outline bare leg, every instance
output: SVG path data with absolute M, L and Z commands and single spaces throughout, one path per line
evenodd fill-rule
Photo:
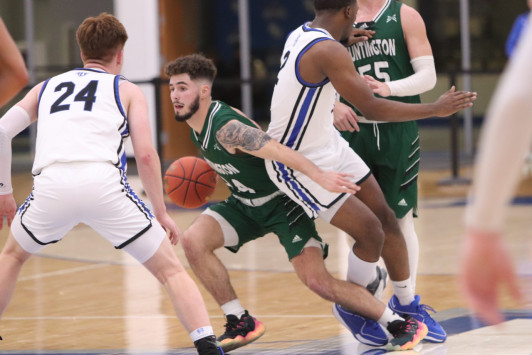
M 385 234 L 384 245 L 382 251 L 382 257 L 386 265 L 386 267 L 392 281 L 402 281 L 410 278 L 408 254 L 406 244 L 394 213 L 388 205 L 380 188 L 374 177 L 371 176 L 361 184 L 361 189 L 356 195 L 377 217 L 381 223 Z
M 384 242 L 384 235 L 381 224 L 372 211 L 362 202 L 358 198 L 351 196 L 345 202 L 331 220 L 331 224 L 339 228 L 353 238 L 356 242 L 352 252 L 359 258 L 367 262 L 375 262 L 379 260 Z
M 31 255 L 31 254 L 25 251 L 16 241 L 10 232 L 6 243 L 0 255 L 0 316 L 3 314 L 12 297 L 20 271 L 22 267 Z
M 184 233 L 182 240 L 182 244 L 191 267 L 195 274 L 217 302 L 220 306 L 238 298 L 231 284 L 227 270 L 218 257 L 214 254 L 214 250 L 223 247 L 224 242 L 222 229 L 216 220 L 210 216 L 206 215 L 200 215 Z
M 356 284 L 334 278 L 326 269 L 323 258 L 322 252 L 319 248 L 311 247 L 306 247 L 301 254 L 291 259 L 292 264 L 298 276 L 304 284 L 321 297 L 329 301 L 337 303 L 349 310 L 376 321 L 380 319 L 386 309 L 385 305 L 374 297 L 364 288 Z
M 167 237 L 163 241 L 157 251 L 144 265 L 164 286 L 168 293 L 178 318 L 189 333 L 199 328 L 203 327 L 210 326 L 210 322 L 206 308 L 201 294 L 197 286 L 188 274 L 178 259 Z

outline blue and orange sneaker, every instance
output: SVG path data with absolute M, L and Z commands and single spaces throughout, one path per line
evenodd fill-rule
M 333 306 L 333 314 L 346 328 L 350 330 L 354 337 L 363 344 L 373 346 L 385 346 L 388 342 L 388 338 L 382 327 L 376 322 L 370 319 L 346 310 L 336 303 Z
M 426 335 L 428 331 L 427 326 L 414 318 L 407 315 L 404 320 L 396 320 L 390 323 L 387 327 L 387 329 L 393 337 L 387 345 L 386 348 L 388 351 L 409 350 L 413 349 Z
M 256 340 L 262 336 L 265 332 L 265 326 L 255 318 L 249 315 L 248 311 L 246 310 L 244 315 L 242 315 L 239 320 L 235 315 L 226 315 L 227 322 L 225 325 L 225 333 L 220 336 L 217 340 L 223 351 L 227 352 L 239 348 Z
M 431 307 L 426 305 L 420 304 L 420 297 L 416 294 L 414 301 L 408 305 L 401 305 L 397 297 L 394 294 L 387 306 L 393 311 L 400 315 L 407 315 L 413 317 L 426 325 L 428 329 L 428 333 L 425 340 L 430 342 L 441 343 L 445 341 L 447 337 L 445 330 L 429 315 L 428 311 L 435 313 L 435 310 Z

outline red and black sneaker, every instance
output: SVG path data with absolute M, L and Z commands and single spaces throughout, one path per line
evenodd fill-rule
M 217 339 L 219 344 L 225 352 L 227 352 L 239 348 L 256 340 L 264 334 L 265 330 L 265 326 L 261 322 L 250 315 L 247 310 L 239 319 L 233 315 L 226 315 L 227 322 L 225 325 L 225 333 Z

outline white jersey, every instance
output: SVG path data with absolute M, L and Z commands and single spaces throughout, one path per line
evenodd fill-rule
M 299 65 L 301 57 L 310 47 L 323 40 L 335 40 L 326 30 L 310 28 L 305 24 L 292 32 L 287 38 L 281 59 L 281 67 L 274 90 L 271 106 L 271 122 L 268 129 L 268 133 L 272 138 L 304 155 L 325 146 L 339 134 L 333 127 L 333 110 L 337 95 L 336 91 L 328 79 L 316 84 L 305 82 L 299 72 Z
M 309 28 L 306 23 L 294 31 L 289 35 L 283 51 L 280 69 L 271 104 L 271 121 L 268 132 L 271 137 L 302 154 L 323 170 L 341 172 L 353 175 L 355 183 L 360 183 L 370 175 L 369 168 L 340 135 L 333 125 L 333 109 L 338 97 L 335 89 L 327 77 L 323 82 L 315 84 L 305 82 L 300 75 L 299 66 L 302 55 L 315 44 L 321 41 L 334 39 L 326 30 Z M 347 197 L 347 194 L 331 193 L 302 173 L 287 167 L 277 161 L 265 160 L 266 167 L 270 179 L 287 195 L 302 206 L 310 217 L 321 217 L 329 222 Z
M 43 168 L 55 163 L 76 162 L 109 162 L 122 169 L 126 170 L 126 157 L 124 149 L 124 140 L 129 134 L 126 116 L 121 104 L 118 87 L 123 77 L 114 75 L 95 69 L 82 68 L 70 71 L 51 78 L 44 83 L 39 96 L 36 150 L 36 154 L 32 171 L 34 175 L 39 174 Z

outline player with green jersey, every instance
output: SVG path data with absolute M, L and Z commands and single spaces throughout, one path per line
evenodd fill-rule
M 191 129 L 191 138 L 209 164 L 225 182 L 231 193 L 226 201 L 209 207 L 205 213 L 219 220 L 220 216 L 229 222 L 235 230 L 237 235 L 232 234 L 233 242 L 226 240 L 226 248 L 236 253 L 243 244 L 272 232 L 276 233 L 287 252 L 289 259 L 300 253 L 306 242 L 313 237 L 321 242 L 321 238 L 317 235 L 313 220 L 300 214 L 304 213 L 299 206 L 284 195 L 269 178 L 263 159 L 249 154 L 236 154 L 228 152 L 222 143 L 218 142 L 217 132 L 223 132 L 226 125 L 235 125 L 235 120 L 246 126 L 257 128 L 255 123 L 228 105 L 220 101 L 212 101 L 200 134 Z M 291 218 L 302 218 L 309 221 L 297 224 L 291 230 L 287 228 Z M 298 242 L 292 243 L 296 235 L 301 235 Z M 326 257 L 326 243 L 322 245 Z
M 359 42 L 348 47 L 348 51 L 358 72 L 373 90 L 376 96 L 406 103 L 420 103 L 419 94 L 433 88 L 436 82 L 436 75 L 431 47 L 427 37 L 424 23 L 419 13 L 412 8 L 394 0 L 358 0 L 359 9 L 354 27 L 375 31 L 367 41 Z M 388 204 L 394 211 L 407 245 L 412 286 L 415 290 L 416 277 L 419 254 L 419 242 L 415 231 L 413 218 L 417 212 L 418 189 L 417 185 L 420 157 L 419 132 L 416 121 L 400 122 L 369 121 L 354 107 L 342 98 L 335 108 L 335 124 L 351 147 L 361 157 L 371 170 L 383 192 Z M 445 341 L 446 335 L 441 327 L 427 324 L 430 329 L 426 339 L 438 342 Z M 355 131 L 355 111 L 358 116 L 359 131 Z M 393 297 L 390 302 L 399 303 Z
M 212 61 L 200 55 L 189 55 L 175 60 L 167 65 L 165 72 L 170 78 L 170 89 L 176 120 L 185 121 L 191 128 L 191 138 L 209 164 L 226 183 L 231 192 L 229 198 L 206 209 L 183 234 L 182 243 L 191 267 L 194 272 L 221 307 L 227 318 L 225 333 L 217 339 L 224 351 L 233 350 L 259 338 L 265 331 L 264 325 L 252 316 L 242 307 L 230 282 L 227 270 L 213 251 L 224 246 L 235 253 L 245 243 L 271 233 L 276 234 L 287 253 L 289 260 L 297 259 L 304 249 L 310 249 L 319 254 L 322 261 L 327 255 L 327 246 L 318 235 L 314 222 L 297 203 L 278 190 L 267 174 L 264 159 L 276 160 L 291 168 L 299 170 L 331 192 L 354 193 L 359 189 L 349 175 L 324 171 L 295 151 L 271 139 L 260 127 L 241 112 L 220 101 L 212 100 L 210 95 L 216 69 Z
M 229 188 L 233 197 L 251 203 L 259 200 L 263 202 L 272 198 L 280 194 L 278 189 L 269 178 L 267 174 L 263 159 L 247 154 L 233 154 L 228 152 L 217 140 L 216 133 L 222 129 L 226 124 L 234 120 L 241 122 L 245 125 L 257 128 L 256 124 L 246 117 L 235 111 L 235 109 L 220 101 L 212 101 L 203 127 L 200 133 L 192 129 L 191 134 L 192 141 L 196 145 L 207 162 L 225 182 Z

